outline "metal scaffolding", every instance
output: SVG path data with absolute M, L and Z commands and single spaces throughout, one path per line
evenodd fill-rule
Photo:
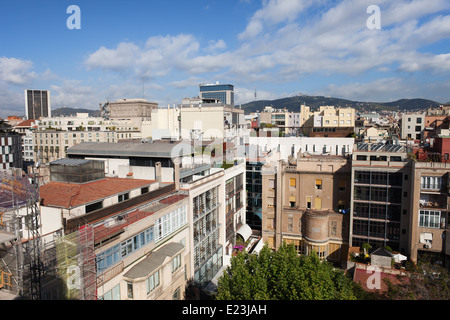
M 0 268 L 3 275 L 7 275 L 1 278 L 0 287 L 5 288 L 17 295 L 21 296 L 27 299 L 41 299 L 42 293 L 42 280 L 44 273 L 41 255 L 42 250 L 40 230 L 39 187 L 36 174 L 29 176 L 23 176 L 20 169 L 0 172 L 1 185 L 0 200 L 1 221 L 0 228 L 1 239 L 0 250 Z

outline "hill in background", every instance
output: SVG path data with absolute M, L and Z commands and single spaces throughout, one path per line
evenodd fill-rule
M 312 109 L 327 105 L 338 107 L 349 107 L 354 108 L 357 112 L 390 110 L 395 111 L 415 111 L 438 107 L 441 103 L 425 99 L 401 99 L 396 101 L 379 103 L 380 102 L 367 102 L 355 101 L 337 98 L 320 96 L 313 96 L 299 95 L 296 96 L 274 100 L 260 100 L 241 105 L 246 114 L 263 110 L 265 106 L 271 106 L 276 109 L 282 109 L 286 108 L 289 111 L 299 112 L 300 105 L 304 104 L 313 108 Z
M 328 105 L 338 107 L 350 107 L 359 112 L 390 110 L 393 111 L 416 111 L 439 107 L 440 103 L 431 100 L 416 98 L 418 99 L 401 99 L 396 101 L 379 103 L 377 102 L 363 102 L 331 97 L 317 96 L 298 95 L 296 96 L 272 100 L 260 100 L 240 105 L 246 114 L 264 110 L 264 107 L 271 106 L 276 109 L 282 109 L 286 108 L 289 111 L 299 112 L 300 105 L 304 104 L 313 108 Z M 93 117 L 100 117 L 100 110 L 68 108 L 58 108 L 51 111 L 53 116 L 74 116 L 78 113 L 87 113 Z
M 63 108 L 52 109 L 52 117 L 59 116 L 76 116 L 77 113 L 87 113 L 92 117 L 99 117 L 100 115 L 100 110 L 85 109 L 81 108 L 80 109 L 63 107 Z

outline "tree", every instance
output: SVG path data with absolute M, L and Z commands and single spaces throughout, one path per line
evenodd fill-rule
M 382 298 L 392 300 L 450 300 L 450 279 L 448 270 L 436 264 L 433 264 L 426 256 L 423 260 L 419 260 L 417 265 L 409 264 L 408 269 L 410 272 L 409 276 L 398 276 L 399 283 L 394 284 L 390 281 L 386 280 L 386 282 L 388 289 Z
M 266 246 L 257 254 L 250 254 L 244 251 L 239 253 L 233 258 L 224 273 L 219 279 L 216 299 L 223 300 L 267 300 L 271 299 L 290 300 L 352 300 L 357 299 L 353 293 L 353 282 L 347 278 L 341 270 L 334 269 L 332 265 L 325 261 L 321 261 L 314 251 L 309 255 L 298 255 L 293 245 L 283 244 L 277 251 L 273 251 Z

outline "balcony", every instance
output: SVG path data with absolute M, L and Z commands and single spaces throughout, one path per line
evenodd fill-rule
M 448 208 L 447 200 L 447 196 L 442 194 L 421 194 L 420 197 L 419 204 L 419 208 L 423 209 L 427 208 L 428 209 L 434 209 L 447 210 Z

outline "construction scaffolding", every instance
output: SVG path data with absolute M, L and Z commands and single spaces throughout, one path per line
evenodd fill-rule
M 88 300 L 96 299 L 96 280 L 93 227 L 86 225 L 68 234 L 64 234 L 62 229 L 43 237 L 41 233 L 41 225 L 39 185 L 36 175 L 22 176 L 21 170 L 0 172 L 1 189 L 0 194 L 0 290 L 6 290 L 20 299 L 35 300 L 67 299 Z
M 15 294 L 22 297 L 35 300 L 41 299 L 42 289 L 43 267 L 41 257 L 41 249 L 42 251 L 40 232 L 39 187 L 36 176 L 32 176 L 22 175 L 22 169 L 10 169 L 12 170 L 0 172 L 1 187 L 0 196 L 0 213 L 1 217 L 0 232 L 0 268 L 2 275 L 0 283 L 0 288 L 5 288 Z
M 64 299 L 77 300 L 96 300 L 97 296 L 97 283 L 95 265 L 94 240 L 94 230 L 91 226 L 85 225 L 78 230 L 55 240 L 57 263 L 58 278 L 62 280 L 63 286 L 63 293 Z

